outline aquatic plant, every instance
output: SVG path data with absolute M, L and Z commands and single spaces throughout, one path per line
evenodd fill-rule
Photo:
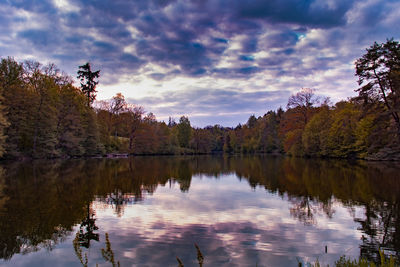
M 198 245 L 195 243 L 194 245 L 197 251 L 197 259 L 199 266 L 199 267 L 203 267 L 204 259 L 204 257 Z M 176 258 L 178 262 L 178 267 L 184 267 L 183 263 L 179 257 L 176 257 Z

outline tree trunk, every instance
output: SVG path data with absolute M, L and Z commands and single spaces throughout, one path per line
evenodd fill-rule
M 379 87 L 381 91 L 384 101 L 385 105 L 393 118 L 396 124 L 397 130 L 397 137 L 399 140 L 400 142 L 400 119 L 398 114 L 395 110 L 394 112 L 393 109 L 388 101 L 385 91 L 385 89 L 380 77 L 377 74 L 375 69 L 374 71 L 375 77 L 377 78 Z

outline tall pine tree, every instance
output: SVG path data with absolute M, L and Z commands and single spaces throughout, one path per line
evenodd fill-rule
M 96 97 L 96 87 L 98 83 L 99 82 L 95 80 L 100 77 L 99 76 L 100 74 L 100 70 L 94 71 L 91 70 L 91 66 L 89 62 L 86 63 L 86 64 L 79 66 L 78 74 L 77 78 L 79 78 L 81 82 L 81 89 L 87 98 L 87 105 L 89 106 L 92 104 Z

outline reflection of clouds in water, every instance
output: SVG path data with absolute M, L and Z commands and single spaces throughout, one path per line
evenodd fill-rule
M 256 266 L 254 262 L 272 265 L 297 264 L 296 257 L 313 263 L 317 257 L 323 262 L 332 262 L 343 254 L 356 257 L 360 256 L 376 259 L 378 247 L 383 244 L 393 252 L 400 251 L 396 234 L 399 227 L 398 199 L 400 187 L 397 168 L 391 163 L 360 163 L 332 160 L 310 160 L 289 158 L 247 157 L 138 157 L 129 159 L 107 160 L 69 161 L 51 164 L 29 163 L 7 165 L 7 176 L 3 178 L 7 200 L 3 205 L 8 213 L 0 213 L 0 232 L 2 251 L 13 257 L 10 261 L 0 261 L 0 266 L 71 266 L 79 264 L 71 245 L 80 224 L 87 213 L 87 203 L 95 199 L 92 206 L 96 213 L 95 218 L 100 240 L 92 242 L 88 252 L 90 265 L 105 263 L 100 251 L 105 245 L 105 233 L 110 233 L 110 240 L 117 259 L 127 264 L 149 262 L 153 265 L 169 262 L 176 267 L 175 256 L 189 255 L 184 259 L 191 262 L 196 258 L 193 242 L 198 242 L 206 256 L 206 263 L 231 262 L 240 265 Z M 291 213 L 290 209 L 305 200 L 311 205 L 315 224 L 306 225 Z M 65 240 L 50 251 L 44 249 L 24 255 L 19 252 L 44 247 L 56 234 L 59 241 Z M 158 257 L 151 249 L 161 247 L 167 252 Z M 133 197 L 142 201 L 128 201 L 120 205 L 115 205 Z M 185 184 L 187 192 L 181 192 L 181 182 Z M 324 254 L 324 245 L 328 245 L 328 255 Z M 45 220 L 40 220 L 44 214 L 48 215 Z M 185 165 L 185 172 L 178 170 Z M 172 249 L 175 243 L 182 245 Z M 106 202 L 111 195 L 114 200 Z
M 147 196 L 143 202 L 127 206 L 121 218 L 117 218 L 111 207 L 102 207 L 97 213 L 100 230 L 110 233 L 110 239 L 116 252 L 120 257 L 121 263 L 154 266 L 164 262 L 168 265 L 176 265 L 175 257 L 179 256 L 186 266 L 195 265 L 196 251 L 193 244 L 198 243 L 205 257 L 205 264 L 213 263 L 214 266 L 253 266 L 257 264 L 282 265 L 284 260 L 287 264 L 295 265 L 298 257 L 313 262 L 318 257 L 321 262 L 325 261 L 331 263 L 348 250 L 358 246 L 359 234 L 355 231 L 357 227 L 346 208 L 334 200 L 332 205 L 335 212 L 330 220 L 322 211 L 314 214 L 317 225 L 307 226 L 292 217 L 289 211 L 291 204 L 284 198 L 267 192 L 261 186 L 253 190 L 241 182 L 232 174 L 215 179 L 193 177 L 189 192 L 181 193 L 178 185 L 167 187 L 159 187 L 152 196 Z M 325 245 L 328 245 L 329 255 L 323 255 Z M 359 252 L 354 250 L 347 254 Z

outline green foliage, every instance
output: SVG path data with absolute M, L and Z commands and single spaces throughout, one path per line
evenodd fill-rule
M 0 66 L 0 157 L 19 158 L 27 157 L 40 158 L 95 156 L 107 153 L 156 154 L 260 153 L 285 153 L 296 156 L 332 157 L 378 159 L 400 159 L 400 97 L 400 44 L 392 39 L 382 44 L 374 43 L 356 63 L 356 74 L 359 79 L 358 97 L 329 106 L 329 100 L 321 102 L 314 89 L 304 88 L 289 97 L 286 111 L 280 108 L 276 111 L 270 111 L 259 117 L 251 115 L 244 126 L 240 124 L 235 128 L 225 128 L 218 125 L 201 128 L 192 128 L 188 117 L 182 116 L 177 125 L 172 117 L 167 124 L 158 122 L 152 112 L 145 116 L 142 108 L 127 103 L 120 92 L 110 100 L 96 103 L 96 111 L 90 107 L 96 96 L 96 84 L 101 71 L 92 71 L 89 63 L 79 66 L 78 77 L 81 82 L 81 90 L 72 85 L 71 78 L 61 75 L 54 65 L 43 66 L 37 62 L 18 63 L 11 58 L 2 59 Z
M 330 127 L 328 135 L 328 145 L 330 149 L 333 156 L 338 157 L 354 157 L 356 153 L 357 149 L 355 145 L 356 139 L 356 135 L 357 123 L 359 119 L 360 113 L 359 109 L 353 104 L 348 102 L 341 102 L 336 104 L 336 108 L 333 114 L 332 119 L 332 124 Z
M 282 152 L 281 141 L 278 134 L 279 126 L 280 121 L 277 113 L 273 111 L 269 111 L 263 118 L 262 124 L 260 130 L 261 131 L 259 139 L 259 151 L 268 153 L 273 152 Z
M 83 111 L 83 116 L 84 120 L 83 123 L 83 127 L 84 137 L 81 143 L 82 146 L 84 150 L 85 155 L 89 156 L 100 155 L 104 153 L 104 147 L 99 141 L 99 134 L 95 111 L 88 107 Z
M 24 72 L 22 64 L 17 63 L 14 59 L 10 58 L 1 60 L 0 71 L 0 79 L 5 110 L 9 124 L 4 130 L 7 136 L 7 140 L 5 148 L 6 150 L 6 156 L 16 157 L 21 155 L 23 153 L 28 153 L 31 147 L 31 132 L 29 131 L 32 120 L 33 111 L 30 105 L 25 104 L 30 102 L 32 98 L 32 92 L 27 90 L 26 89 L 23 78 Z
M 86 101 L 83 95 L 79 93 L 77 89 L 68 83 L 67 85 L 60 87 L 60 99 L 58 108 L 58 120 L 57 124 L 58 142 L 58 147 L 63 155 L 76 156 L 82 156 L 85 152 L 83 147 L 81 144 L 85 138 L 83 129 L 84 119 L 84 111 L 86 108 Z
M 302 129 L 295 129 L 286 133 L 284 141 L 284 148 L 286 152 L 290 155 L 297 156 L 302 156 L 304 151 L 302 141 Z
M 36 72 L 40 71 L 35 69 L 30 75 L 30 82 L 28 86 L 34 89 L 35 102 L 31 103 L 34 109 L 33 136 L 32 157 L 36 158 L 57 157 L 59 152 L 56 147 L 57 145 L 57 120 L 58 114 L 57 105 L 59 100 L 58 87 L 53 77 L 48 76 Z
M 387 114 L 391 116 L 397 128 L 397 136 L 400 140 L 400 119 L 399 115 L 400 107 L 400 43 L 391 39 L 383 43 L 379 44 L 375 42 L 372 46 L 366 49 L 366 53 L 356 61 L 356 74 L 359 78 L 358 83 L 363 86 L 358 89 L 359 97 L 367 103 L 380 101 L 384 104 Z
M 352 260 L 343 255 L 344 256 L 341 256 L 339 260 L 335 262 L 335 266 L 338 267 L 373 267 L 377 266 L 384 267 L 397 267 L 399 266 L 396 262 L 394 257 L 392 256 L 391 255 L 389 259 L 387 259 L 383 251 L 379 249 L 380 260 L 380 264 L 376 264 L 364 258 L 359 258 L 357 261 L 356 259 Z
M 302 141 L 304 149 L 305 155 L 316 156 L 329 156 L 330 152 L 328 148 L 328 140 L 329 131 L 331 124 L 331 118 L 330 111 L 328 107 L 324 107 L 321 111 L 314 116 L 305 127 L 302 137 Z
M 179 123 L 177 126 L 177 131 L 178 129 L 177 135 L 178 141 L 180 146 L 184 148 L 185 148 L 189 147 L 189 143 L 191 136 L 192 131 L 189 119 L 187 118 L 189 117 L 182 116 L 179 121 Z
M 70 78 L 62 75 L 54 65 L 42 66 L 39 62 L 28 61 L 22 64 L 16 62 L 10 58 L 1 60 L 0 71 L 0 86 L 2 93 L 4 106 L 0 106 L 0 154 L 3 148 L 1 131 L 7 136 L 5 157 L 16 158 L 22 157 L 45 158 L 91 155 L 102 153 L 102 144 L 100 143 L 96 117 L 92 108 L 88 107 L 86 99 L 80 90 L 74 87 Z M 7 121 L 3 121 L 1 115 L 7 115 Z
M 371 137 L 372 132 L 375 130 L 376 126 L 375 122 L 376 118 L 375 114 L 370 114 L 358 121 L 355 132 L 356 142 L 355 146 L 356 146 L 358 150 L 359 156 L 363 158 L 367 156 L 368 152 L 368 148 L 370 147 L 372 142 L 370 137 Z

